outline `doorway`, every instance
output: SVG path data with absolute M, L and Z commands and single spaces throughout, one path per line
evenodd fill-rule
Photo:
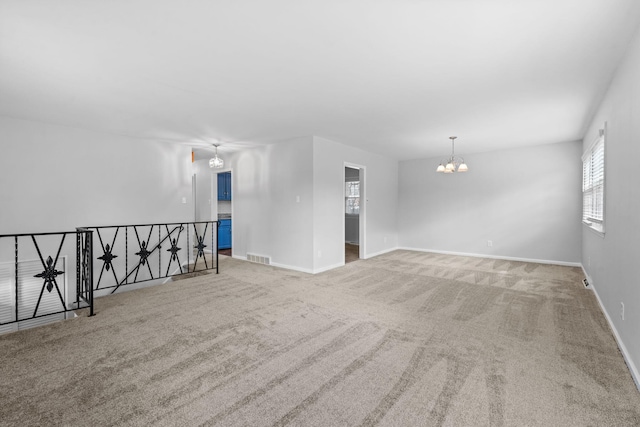
M 232 203 L 233 199 L 232 184 L 232 176 L 231 171 L 224 171 L 215 174 L 213 186 L 217 189 L 216 195 L 213 199 L 214 205 L 211 210 L 217 213 L 216 221 L 219 221 L 218 234 L 218 255 L 232 256 Z
M 364 169 L 358 166 L 345 164 L 344 173 L 344 230 L 345 264 L 362 258 L 364 234 L 363 232 L 364 204 L 364 190 L 363 181 Z

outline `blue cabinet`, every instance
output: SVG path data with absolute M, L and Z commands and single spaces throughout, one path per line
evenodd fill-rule
M 218 200 L 224 200 L 231 201 L 231 172 L 226 172 L 224 173 L 220 173 L 217 175 L 218 183 Z
M 231 219 L 223 219 L 219 221 L 218 234 L 218 249 L 227 249 L 231 248 Z

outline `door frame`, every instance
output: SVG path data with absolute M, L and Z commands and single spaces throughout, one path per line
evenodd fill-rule
M 345 169 L 347 167 L 359 170 L 360 189 L 360 203 L 359 226 L 359 259 L 366 259 L 366 207 L 367 203 L 366 194 L 367 190 L 366 179 L 366 166 L 345 161 L 342 170 L 342 224 L 341 243 L 343 247 L 345 243 L 346 215 L 346 208 L 345 204 L 346 192 L 346 174 Z M 342 255 L 343 265 L 345 262 L 345 254 L 343 249 Z
M 234 175 L 233 171 L 231 167 L 226 167 L 218 169 L 211 169 L 211 221 L 218 221 L 218 189 L 217 174 L 229 172 L 231 173 L 231 190 L 232 194 L 231 203 L 231 247 L 234 248 L 234 240 L 235 232 L 234 234 L 235 221 L 233 220 L 234 216 L 234 199 L 233 195 L 234 191 L 233 179 Z

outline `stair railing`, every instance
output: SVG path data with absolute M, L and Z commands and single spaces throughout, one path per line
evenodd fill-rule
M 199 221 L 195 222 L 167 223 L 85 227 L 96 231 L 99 256 L 94 257 L 94 261 L 100 266 L 100 272 L 93 286 L 94 291 L 112 289 L 111 294 L 123 286 L 171 277 L 195 271 L 214 270 L 219 274 L 218 261 L 218 221 Z M 212 255 L 210 264 L 205 255 L 208 251 Z M 198 269 L 198 261 L 205 264 Z M 162 252 L 169 252 L 164 258 Z

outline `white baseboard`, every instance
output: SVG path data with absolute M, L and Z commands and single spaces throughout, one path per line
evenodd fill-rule
M 595 284 L 591 280 L 585 270 L 585 274 L 593 291 L 599 304 L 600 308 L 608 322 L 609 326 L 613 333 L 624 360 L 629 370 L 637 388 L 640 392 L 640 373 L 630 356 L 627 349 L 618 332 L 597 291 Z
M 397 249 L 441 254 L 450 255 L 484 258 L 514 261 L 535 263 L 557 265 L 575 267 L 582 267 L 581 263 L 577 262 L 571 262 L 551 260 L 535 259 L 515 257 L 483 254 L 468 253 L 449 251 L 445 251 L 429 249 L 406 247 L 398 247 Z
M 346 264 L 343 262 L 339 263 L 337 263 L 333 265 L 328 266 L 317 269 L 314 269 L 313 273 L 311 274 L 316 274 L 331 270 L 337 268 L 344 266 Z
M 391 248 L 385 249 L 384 250 L 373 253 L 367 254 L 365 254 L 364 259 L 367 259 L 371 258 L 388 253 L 399 249 L 401 248 L 395 247 Z
M 278 263 L 273 262 L 269 265 L 279 268 L 296 271 L 305 273 L 310 274 L 314 274 L 314 270 L 305 268 Z
M 337 264 L 317 269 L 311 269 L 305 268 L 284 264 L 272 262 L 272 263 L 265 266 L 271 266 L 304 273 L 311 274 L 316 274 L 336 268 L 344 266 L 344 263 L 337 263 Z M 251 262 L 244 257 L 235 255 L 232 255 L 232 258 L 247 262 Z
M 278 263 L 271 263 L 272 266 L 276 267 L 300 272 L 314 275 L 330 270 L 340 267 L 344 266 L 346 264 L 342 263 L 338 263 L 333 265 L 320 268 L 316 269 L 310 269 Z
M 306 273 L 313 274 L 312 270 L 293 266 L 288 265 L 284 264 L 270 262 L 272 263 L 268 265 L 264 264 L 256 263 L 254 264 L 263 265 L 267 267 L 271 266 L 284 269 L 302 272 Z M 246 256 L 233 255 L 232 253 L 232 258 L 235 259 L 246 262 L 252 262 L 248 260 L 247 261 Z
M 451 255 L 466 256 L 482 258 L 499 259 L 504 260 L 526 262 L 546 264 L 566 266 L 577 267 L 582 267 L 581 263 L 550 260 L 534 259 L 513 257 L 479 254 L 444 251 L 429 249 L 406 247 L 392 247 L 373 253 L 365 254 L 364 259 L 368 259 L 397 250 L 406 250 Z M 344 266 L 343 262 L 317 269 L 310 269 L 272 262 L 270 265 L 280 268 L 311 274 L 316 274 Z M 233 258 L 238 260 L 247 261 L 246 257 L 232 255 Z
M 586 279 L 589 284 L 589 287 L 586 289 L 589 289 L 594 290 L 595 288 L 591 285 L 592 283 L 591 277 L 589 275 L 582 264 L 580 266 Z

